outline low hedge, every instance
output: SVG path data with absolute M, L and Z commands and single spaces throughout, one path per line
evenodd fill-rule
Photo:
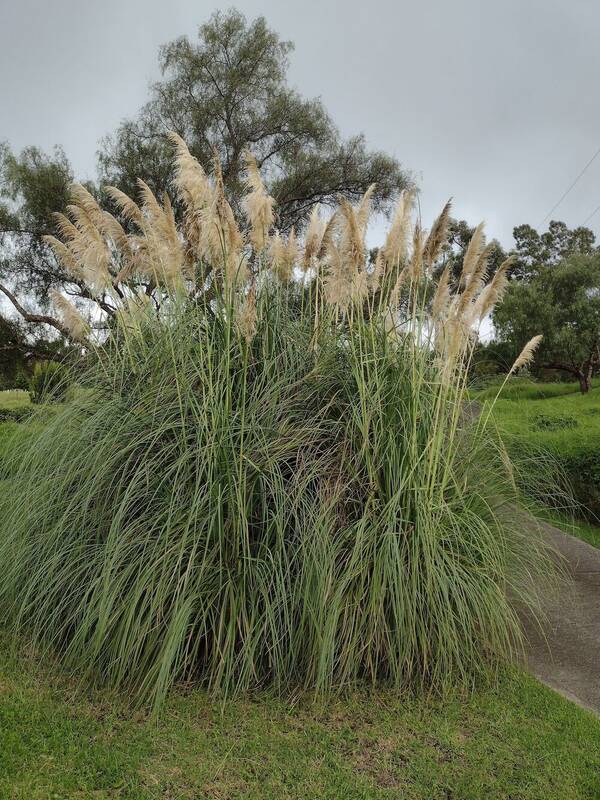
M 0 422 L 21 422 L 27 419 L 31 416 L 33 409 L 29 406 L 24 405 L 12 408 L 0 408 Z

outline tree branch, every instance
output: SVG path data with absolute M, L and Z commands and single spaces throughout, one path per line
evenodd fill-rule
M 53 327 L 66 337 L 71 338 L 69 330 L 63 323 L 56 319 L 47 315 L 30 313 L 23 307 L 13 293 L 7 288 L 0 283 L 0 290 L 9 300 L 25 321 L 32 323 L 40 323 L 49 325 Z

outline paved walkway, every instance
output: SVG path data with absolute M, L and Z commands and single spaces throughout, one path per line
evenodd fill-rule
M 553 545 L 564 557 L 571 580 L 563 583 L 544 605 L 547 621 L 542 630 L 528 617 L 523 618 L 529 644 L 526 661 L 527 668 L 541 681 L 578 704 L 600 714 L 600 550 L 564 533 L 549 525 L 544 525 L 548 537 Z

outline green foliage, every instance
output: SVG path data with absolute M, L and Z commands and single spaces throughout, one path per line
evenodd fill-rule
M 532 427 L 537 430 L 553 430 L 575 428 L 579 424 L 576 418 L 570 415 L 555 415 L 551 416 L 544 414 L 538 414 L 533 418 Z
M 10 408 L 6 409 L 0 408 L 0 422 L 5 422 L 9 421 L 20 422 L 26 420 L 31 416 L 32 410 L 25 406 L 23 407 Z
M 197 43 L 182 36 L 161 48 L 159 60 L 163 78 L 153 86 L 151 98 L 136 118 L 125 121 L 113 137 L 104 141 L 100 154 L 101 176 L 107 181 L 135 197 L 138 178 L 142 177 L 159 196 L 170 187 L 172 148 L 165 137 L 168 130 L 176 130 L 186 141 L 193 155 L 210 171 L 215 146 L 221 158 L 228 196 L 238 205 L 242 195 L 243 150 L 250 149 L 269 180 L 269 192 L 275 197 L 279 228 L 285 230 L 303 223 L 315 202 L 332 204 L 340 194 L 357 200 L 372 183 L 376 183 L 374 198 L 376 208 L 385 208 L 410 181 L 395 159 L 380 152 L 369 151 L 361 135 L 344 140 L 319 99 L 304 99 L 287 84 L 288 56 L 294 46 L 269 29 L 263 16 L 249 22 L 239 11 L 217 12 L 199 30 Z
M 541 451 L 547 451 L 561 468 L 578 503 L 578 511 L 592 518 L 600 518 L 600 396 L 596 390 L 584 395 L 576 392 L 576 384 L 526 384 L 515 392 L 511 386 L 495 406 L 494 416 L 501 430 L 505 432 L 507 444 L 514 456 Z M 475 396 L 482 399 L 494 391 L 491 387 Z M 561 494 L 558 499 L 562 503 L 565 497 Z M 538 424 L 540 419 L 546 422 L 542 425 Z
M 64 399 L 67 390 L 68 382 L 65 367 L 60 363 L 53 361 L 40 361 L 35 363 L 32 376 L 30 380 L 29 389 L 32 402 L 38 404 L 44 402 L 51 401 L 58 402 Z
M 543 334 L 544 338 L 536 354 L 536 364 L 561 370 L 574 375 L 582 382 L 582 390 L 589 387 L 589 381 L 600 360 L 600 255 L 588 256 L 573 256 L 556 266 L 540 268 L 531 280 L 511 282 L 503 303 L 496 307 L 493 317 L 499 339 L 511 344 L 518 352 L 527 341 L 537 334 Z
M 100 694 L 84 697 L 54 670 L 41 667 L 31 655 L 16 659 L 6 646 L 0 647 L 0 748 L 0 796 L 22 800 L 48 800 L 52 798 L 121 798 L 125 800 L 163 800 L 167 798 L 230 798 L 234 800 L 292 800 L 311 798 L 359 800 L 441 800 L 450 796 L 464 800 L 515 798 L 522 800 L 591 800 L 596 794 L 600 747 L 600 720 L 523 673 L 501 674 L 498 687 L 481 689 L 469 697 L 456 693 L 441 702 L 417 700 L 388 691 L 354 693 L 321 705 L 306 697 L 295 698 L 293 705 L 273 697 L 240 698 L 221 707 L 200 691 L 174 695 L 160 721 L 134 717 L 113 698 Z
M 513 229 L 513 236 L 515 240 L 515 247 L 513 251 L 517 259 L 513 272 L 514 276 L 520 278 L 532 277 L 541 267 L 554 266 L 572 255 L 591 255 L 598 251 L 595 245 L 595 236 L 591 229 L 581 226 L 570 230 L 564 222 L 552 220 L 549 224 L 548 231 L 540 234 L 528 224 L 523 224 Z
M 34 147 L 25 148 L 19 155 L 14 155 L 5 144 L 0 150 L 0 280 L 8 280 L 17 291 L 33 292 L 41 302 L 47 295 L 49 287 L 65 280 L 65 274 L 50 255 L 42 240 L 43 235 L 57 233 L 54 212 L 63 212 L 69 202 L 69 189 L 73 176 L 68 160 L 61 148 L 56 148 L 53 154 L 46 154 Z
M 520 629 L 507 592 L 529 603 L 532 576 L 549 570 L 536 530 L 519 509 L 519 494 L 509 478 L 503 448 L 479 418 L 463 413 L 463 375 L 449 383 L 440 379 L 440 365 L 419 338 L 392 336 L 379 316 L 338 325 L 328 316 L 319 324 L 306 310 L 309 297 L 281 287 L 260 293 L 257 333 L 251 342 L 239 334 L 231 313 L 215 315 L 213 305 L 171 303 L 160 320 L 153 316 L 109 345 L 81 379 L 83 390 L 17 447 L 5 467 L 10 490 L 3 494 L 0 528 L 0 608 L 7 623 L 57 652 L 95 681 L 131 689 L 134 697 L 160 704 L 174 680 L 200 680 L 215 691 L 232 692 L 267 684 L 283 689 L 308 685 L 322 692 L 364 680 L 442 690 L 455 683 L 467 685 L 491 663 L 510 656 Z
M 578 384 L 573 382 L 564 382 L 542 383 L 525 377 L 515 376 L 502 389 L 502 400 L 537 400 L 575 394 L 580 390 Z M 501 376 L 487 382 L 484 388 L 474 390 L 473 395 L 478 399 L 494 399 L 503 383 L 505 376 Z

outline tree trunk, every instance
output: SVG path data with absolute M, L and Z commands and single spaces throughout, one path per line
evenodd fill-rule
M 582 394 L 586 394 L 590 388 L 590 378 L 589 373 L 579 370 L 577 376 L 579 380 L 580 386 L 580 390 Z

